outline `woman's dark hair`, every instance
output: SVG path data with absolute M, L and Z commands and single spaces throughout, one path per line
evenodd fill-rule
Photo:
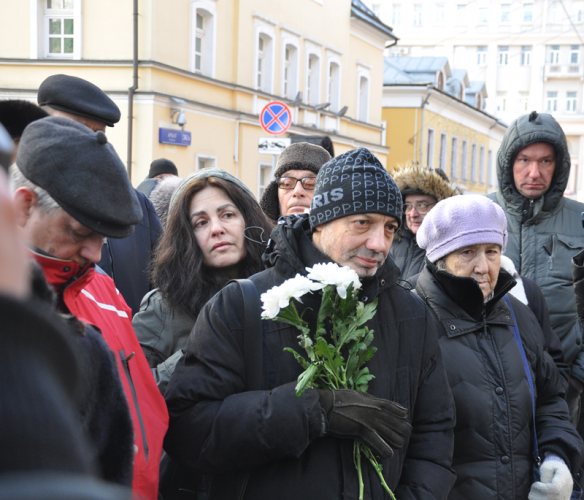
M 207 187 L 215 187 L 223 190 L 234 203 L 243 216 L 246 229 L 254 226 L 264 229 L 247 229 L 245 235 L 259 242 L 268 240 L 273 224 L 264 214 L 256 200 L 248 193 L 233 183 L 216 177 L 208 177 L 193 182 L 179 197 L 167 220 L 166 228 L 157 246 L 156 253 L 152 268 L 153 281 L 168 306 L 174 310 L 187 310 L 195 319 L 206 302 L 233 278 L 220 269 L 206 266 L 203 262 L 203 256 L 195 238 L 189 215 L 189 209 L 193 196 Z M 264 269 L 261 259 L 265 246 L 245 238 L 246 255 L 239 265 L 239 278 L 246 278 Z

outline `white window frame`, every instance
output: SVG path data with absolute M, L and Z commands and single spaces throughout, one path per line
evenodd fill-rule
M 520 92 L 519 107 L 520 112 L 528 112 L 530 107 L 529 106 L 529 94 L 524 94 Z
M 466 182 L 468 175 L 467 169 L 468 163 L 468 142 L 467 138 L 462 140 L 461 155 L 461 180 Z
M 265 189 L 273 179 L 273 165 L 274 164 L 260 161 L 258 164 L 257 198 L 260 199 Z M 266 169 L 270 171 L 267 181 L 265 181 L 265 186 L 262 182 L 262 170 Z
M 422 4 L 414 4 L 413 7 L 413 26 L 422 26 Z
M 275 33 L 274 26 L 263 19 L 256 17 L 254 20 L 253 63 L 252 88 L 270 94 L 274 94 L 274 70 L 275 52 L 274 48 L 275 44 Z M 259 40 L 261 36 L 264 44 L 262 63 L 262 73 L 263 77 L 261 87 L 258 86 L 258 61 L 260 56 L 259 45 Z
M 399 26 L 401 23 L 401 4 L 393 4 L 392 7 L 392 26 Z
M 467 9 L 467 4 L 465 3 L 461 3 L 456 5 L 456 17 L 455 24 L 458 26 L 462 26 L 466 25 Z
M 494 174 L 493 169 L 493 154 L 492 150 L 488 150 L 487 165 L 487 182 L 489 186 L 493 186 L 496 185 L 496 176 L 492 175 Z
M 501 16 L 500 20 L 501 24 L 509 24 L 511 20 L 511 4 L 501 4 Z
M 506 97 L 507 97 L 506 93 L 502 93 L 498 95 L 497 94 L 496 100 L 497 98 L 496 105 L 496 111 L 499 112 L 506 112 Z
M 478 23 L 481 24 L 487 24 L 488 22 L 488 8 L 486 7 L 479 7 L 478 12 Z
M 369 118 L 370 96 L 370 84 L 371 80 L 370 73 L 370 69 L 357 64 L 357 70 L 356 115 L 356 120 L 363 122 L 368 122 Z M 362 97 L 361 84 L 362 78 L 366 80 L 365 96 Z M 365 97 L 366 101 L 362 103 L 363 97 Z M 365 116 L 363 116 L 363 112 L 365 112 Z
M 450 175 L 450 179 L 453 180 L 458 178 L 458 174 L 457 170 L 458 166 L 458 136 L 453 136 L 451 140 L 451 156 Z
M 439 163 L 439 168 L 446 172 L 446 165 L 447 143 L 447 135 L 445 132 L 441 132 L 440 137 Z
M 321 103 L 321 91 L 322 55 L 322 47 L 311 42 L 305 41 L 305 70 L 304 87 L 305 91 L 304 100 L 307 104 L 314 106 Z
M 567 92 L 566 93 L 566 112 L 569 113 L 573 113 L 577 112 L 577 108 L 578 96 L 577 91 L 569 91 Z M 572 93 L 576 95 L 574 96 L 568 96 L 570 95 L 567 95 Z
M 570 64 L 579 64 L 580 62 L 580 46 L 578 45 L 571 45 L 570 48 Z M 574 56 L 575 54 L 575 61 L 573 61 L 574 57 Z
M 557 112 L 558 106 L 558 92 L 556 91 L 548 91 L 546 94 L 546 112 L 548 113 Z M 553 94 L 555 95 L 550 95 Z
M 470 180 L 473 184 L 477 182 L 477 144 L 476 142 L 472 142 L 471 147 L 471 165 Z
M 560 46 L 558 45 L 553 45 L 555 46 L 550 46 L 550 56 L 549 58 L 550 64 L 555 64 L 555 65 L 559 64 L 560 54 Z
M 485 184 L 485 146 L 481 144 L 479 151 L 479 183 L 481 184 Z
M 340 55 L 329 50 L 327 50 L 326 58 L 327 62 L 326 83 L 326 93 L 325 102 L 330 102 L 330 106 L 328 109 L 333 112 L 337 112 L 340 110 L 341 96 L 342 68 L 342 61 Z M 336 65 L 336 75 L 333 76 L 332 87 L 331 86 L 331 68 Z
M 551 11 L 550 18 L 550 23 L 555 23 L 553 24 L 561 23 L 561 11 L 562 13 L 561 5 L 559 1 L 555 1 L 553 2 L 552 2 L 550 7 Z
M 523 23 L 533 23 L 533 3 L 526 3 L 524 4 L 523 5 Z M 529 19 L 526 18 L 529 17 Z
M 572 5 L 572 14 L 571 16 L 572 22 L 577 23 L 581 23 L 584 19 L 583 13 L 584 9 L 584 2 L 580 1 L 574 1 Z
M 498 65 L 500 66 L 504 66 L 508 65 L 509 47 L 507 46 L 499 46 L 498 49 Z
M 80 60 L 82 55 L 82 32 L 83 34 L 82 0 L 73 0 L 73 9 L 48 11 L 46 0 L 30 0 L 30 59 L 37 59 L 41 58 L 50 59 L 67 59 Z M 72 55 L 67 54 L 51 55 L 48 53 L 49 47 L 48 41 L 49 37 L 48 20 L 51 13 L 56 17 L 65 18 L 72 18 L 74 26 L 73 41 L 74 46 Z
M 522 46 L 521 49 L 521 65 L 524 66 L 530 66 L 531 64 L 531 60 L 532 46 Z
M 293 100 L 296 96 L 299 90 L 299 76 L 300 46 L 300 40 L 297 35 L 287 32 L 282 29 L 281 44 L 281 72 L 280 79 L 281 83 L 280 94 L 286 98 Z M 291 49 L 289 62 L 286 63 L 286 51 L 287 48 Z M 286 93 L 285 84 L 286 79 L 285 76 L 286 65 L 287 64 L 288 76 L 287 80 L 288 88 Z
M 427 131 L 426 150 L 426 166 L 430 168 L 434 168 L 434 161 L 435 149 L 436 135 L 434 127 L 428 127 Z
M 217 19 L 216 4 L 215 0 L 191 0 L 190 5 L 190 25 L 189 48 L 189 71 L 193 73 L 201 74 L 215 79 L 216 65 L 216 45 Z M 201 67 L 198 71 L 196 68 L 196 39 L 198 35 L 202 39 L 201 56 Z M 198 31 L 196 22 L 197 13 L 203 16 L 203 29 Z
M 202 153 L 196 153 L 195 160 L 195 171 L 197 171 L 201 170 L 199 166 L 201 161 L 205 162 L 205 163 L 209 162 L 210 164 L 205 167 L 206 168 L 216 167 L 217 165 L 217 155 L 214 155 Z
M 478 66 L 482 66 L 486 65 L 487 47 L 488 46 L 477 46 L 477 64 Z M 480 50 L 478 49 L 483 49 L 484 47 L 484 50 Z
M 445 5 L 443 4 L 437 4 L 436 7 L 436 24 L 442 27 L 445 23 Z

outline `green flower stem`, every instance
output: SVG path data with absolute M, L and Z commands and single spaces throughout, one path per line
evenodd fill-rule
M 361 453 L 360 444 L 358 441 L 354 441 L 354 457 L 355 465 L 357 470 L 359 483 L 359 500 L 363 500 L 364 496 L 364 484 L 362 475 L 361 460 Z
M 373 454 L 369 447 L 363 445 L 363 452 L 373 466 L 377 473 L 380 479 L 380 481 L 383 487 L 388 493 L 391 500 L 396 500 L 395 496 L 385 481 L 382 471 L 382 465 L 378 462 L 376 458 Z

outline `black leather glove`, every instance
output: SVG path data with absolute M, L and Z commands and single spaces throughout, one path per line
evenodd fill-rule
M 570 418 L 570 422 L 576 427 L 578 426 L 578 422 L 580 417 L 581 403 L 581 394 L 583 390 L 583 386 L 582 383 L 573 377 L 570 377 L 568 387 L 566 391 L 566 400 L 569 408 Z
M 407 409 L 391 401 L 375 397 L 363 392 L 345 389 L 341 390 L 334 390 L 317 390 L 324 414 L 325 424 L 325 434 L 337 437 L 355 439 L 368 446 L 377 454 L 385 458 L 391 458 L 393 454 L 393 449 L 402 447 L 406 438 L 412 433 L 412 427 L 407 421 Z

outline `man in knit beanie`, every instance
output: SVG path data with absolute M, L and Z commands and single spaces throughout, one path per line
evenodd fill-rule
M 275 179 L 266 188 L 260 200 L 260 206 L 271 220 L 277 221 L 280 216 L 305 213 L 310 208 L 317 174 L 322 166 L 331 159 L 330 154 L 320 146 L 304 142 L 299 142 L 288 146 L 279 157 L 276 170 L 274 174 Z
M 373 153 L 362 147 L 328 161 L 318 172 L 310 213 L 280 217 L 263 257 L 271 266 L 250 278 L 261 295 L 319 264 L 349 266 L 360 276 L 359 300 L 367 305 L 377 300 L 377 313 L 364 325 L 374 332 L 377 352 L 366 366 L 375 376 L 368 393 L 344 389 L 334 390 L 306 389 L 299 398 L 295 390 L 299 369 L 295 357 L 283 350 L 299 335 L 296 327 L 273 321 L 261 321 L 260 339 L 274 356 L 270 362 L 270 379 L 255 390 L 244 389 L 245 372 L 254 361 L 241 355 L 244 318 L 247 313 L 238 284 L 227 284 L 204 308 L 197 319 L 197 335 L 186 345 L 183 362 L 179 363 L 164 395 L 172 418 L 165 440 L 165 451 L 184 464 L 204 464 L 213 476 L 216 498 L 235 498 L 244 494 L 232 468 L 253 468 L 244 495 L 255 500 L 314 498 L 327 499 L 356 498 L 359 488 L 353 461 L 354 440 L 368 444 L 381 461 L 383 478 L 398 498 L 417 498 L 420 492 L 448 492 L 456 480 L 451 468 L 454 407 L 438 344 L 435 318 L 416 296 L 396 284 L 400 271 L 387 256 L 395 230 L 400 226 L 403 202 L 398 188 Z M 322 301 L 320 294 L 308 294 L 294 305 L 311 326 Z M 364 470 L 366 497 L 372 500 L 388 498 L 373 469 L 367 466 Z M 206 440 L 211 433 L 219 439 Z

